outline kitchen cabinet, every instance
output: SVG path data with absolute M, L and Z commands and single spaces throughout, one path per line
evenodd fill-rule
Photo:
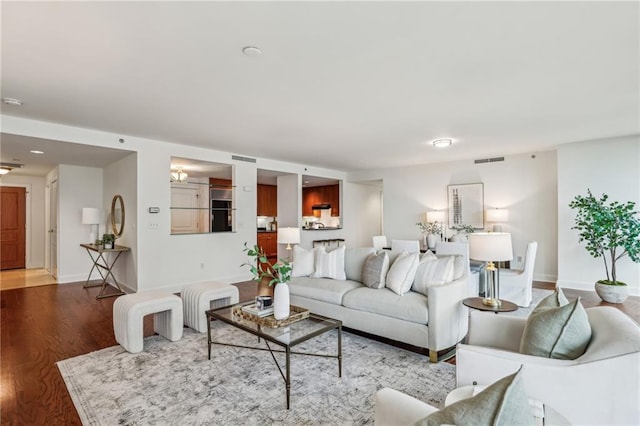
M 257 215 L 260 216 L 277 217 L 277 186 L 271 185 L 257 184 Z
M 318 204 L 330 204 L 332 209 L 331 216 L 340 216 L 340 195 L 339 184 L 334 185 L 318 186 L 315 187 L 303 188 L 302 192 L 303 200 L 303 216 L 313 216 L 320 217 L 320 211 L 318 210 L 313 211 L 311 206 Z
M 257 245 L 262 248 L 267 257 L 272 264 L 277 258 L 277 232 L 257 232 Z

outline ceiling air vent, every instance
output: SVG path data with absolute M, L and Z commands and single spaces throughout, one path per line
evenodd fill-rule
M 475 165 L 476 164 L 488 163 L 499 162 L 504 161 L 504 157 L 495 157 L 493 158 L 480 159 L 474 160 Z
M 232 159 L 235 160 L 253 163 L 256 163 L 256 159 L 254 158 L 247 157 L 235 155 L 232 155 Z

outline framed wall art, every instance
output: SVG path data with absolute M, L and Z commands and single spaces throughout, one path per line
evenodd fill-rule
M 484 204 L 483 183 L 472 184 L 448 185 L 448 227 L 453 228 L 463 225 L 467 225 L 477 229 L 484 229 Z

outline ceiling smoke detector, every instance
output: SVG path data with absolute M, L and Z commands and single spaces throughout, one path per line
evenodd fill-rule
M 255 57 L 260 56 L 262 52 L 261 51 L 258 47 L 251 46 L 247 46 L 242 49 L 242 52 L 247 56 L 251 57 Z

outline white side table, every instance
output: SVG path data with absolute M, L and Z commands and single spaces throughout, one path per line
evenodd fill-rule
M 538 401 L 529 399 L 537 424 L 541 426 L 570 425 L 570 423 L 560 414 L 547 405 L 545 405 Z M 445 407 L 461 400 L 466 399 L 478 394 L 483 390 L 489 386 L 487 385 L 468 385 L 455 389 L 446 396 L 445 403 Z

